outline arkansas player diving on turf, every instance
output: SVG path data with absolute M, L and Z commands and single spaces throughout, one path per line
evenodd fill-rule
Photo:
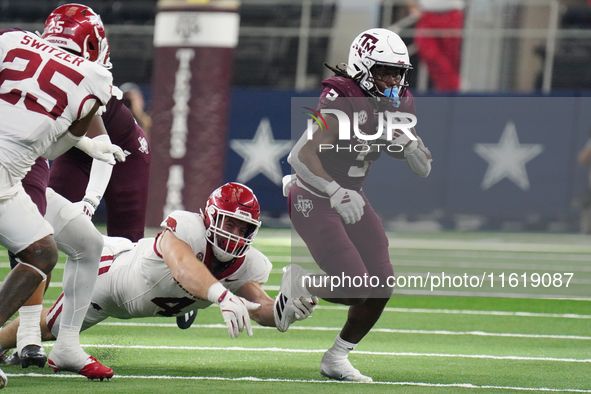
M 279 322 L 273 312 L 274 308 L 290 319 L 287 325 L 310 316 L 318 302 L 315 297 L 303 297 L 278 305 L 260 286 L 267 281 L 272 266 L 268 258 L 251 245 L 260 226 L 260 210 L 258 201 L 250 188 L 237 183 L 227 183 L 214 191 L 210 196 L 201 214 L 184 211 L 173 211 L 160 225 L 165 229 L 154 238 L 143 238 L 136 245 L 124 238 L 106 237 L 97 280 L 82 328 L 87 329 L 109 317 L 124 319 L 159 316 L 168 317 L 183 316 L 216 303 L 227 326 L 229 337 L 236 338 L 245 329 L 252 336 L 251 319 L 264 326 L 279 327 Z M 41 324 L 43 340 L 52 340 L 61 335 L 60 326 L 62 296 L 54 306 L 43 310 Z M 19 322 L 17 318 L 0 331 L 0 347 L 8 349 L 15 347 L 16 332 Z

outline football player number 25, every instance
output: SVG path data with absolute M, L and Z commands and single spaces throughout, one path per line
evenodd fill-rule
M 68 103 L 67 93 L 50 82 L 55 73 L 57 73 L 72 81 L 74 84 L 79 85 L 84 78 L 82 74 L 67 66 L 52 59 L 50 59 L 42 68 L 36 79 L 38 83 L 40 90 L 46 93 L 55 100 L 55 105 L 51 108 L 46 108 L 38 102 L 38 97 L 28 92 L 24 92 L 25 98 L 24 102 L 25 106 L 28 110 L 43 114 L 55 119 L 63 113 Z M 27 62 L 25 67 L 21 70 L 10 69 L 6 68 L 0 71 L 0 87 L 6 81 L 20 81 L 33 78 L 41 65 L 43 60 L 40 54 L 21 48 L 16 48 L 9 51 L 5 57 L 4 62 L 14 62 L 16 58 Z M 0 99 L 14 105 L 18 102 L 23 94 L 21 90 L 15 88 L 8 93 L 0 94 Z

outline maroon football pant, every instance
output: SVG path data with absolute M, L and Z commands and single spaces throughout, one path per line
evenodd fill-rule
M 320 268 L 329 276 L 365 278 L 373 276 L 379 278 L 378 291 L 374 296 L 388 296 L 392 293 L 387 288 L 387 279 L 394 274 L 388 251 L 388 241 L 381 221 L 362 192 L 360 192 L 366 203 L 361 221 L 351 225 L 345 225 L 338 212 L 330 206 L 330 200 L 318 197 L 294 184 L 291 189 L 288 199 L 291 220 L 294 228 L 306 244 L 312 256 Z M 365 281 L 362 287 L 352 286 L 350 297 L 365 294 Z

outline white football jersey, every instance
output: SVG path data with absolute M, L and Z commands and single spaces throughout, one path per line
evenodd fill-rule
M 0 165 L 4 166 L 16 180 L 21 179 L 41 154 L 67 130 L 74 121 L 87 115 L 97 100 L 105 106 L 111 96 L 112 76 L 108 69 L 58 48 L 32 33 L 16 29 L 0 30 Z
M 95 318 L 104 319 L 104 315 L 123 319 L 158 316 L 180 316 L 191 310 L 203 309 L 211 305 L 211 302 L 196 297 L 184 290 L 175 279 L 158 251 L 158 238 L 143 238 L 135 246 L 129 241 L 121 238 L 105 237 L 105 244 L 99 274 L 88 315 L 83 328 L 96 324 Z M 266 283 L 273 264 L 259 251 L 251 247 L 245 256 L 224 267 L 213 268 L 214 275 L 226 288 L 235 293 L 246 283 Z M 206 231 L 203 218 L 195 213 L 184 211 L 173 211 L 161 225 L 191 247 L 193 253 L 211 269 L 211 248 L 204 237 Z M 132 249 L 122 253 L 121 250 Z

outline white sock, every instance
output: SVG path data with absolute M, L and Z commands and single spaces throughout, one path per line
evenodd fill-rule
M 357 345 L 357 344 L 346 341 L 341 338 L 339 333 L 337 336 L 333 345 L 329 350 L 336 356 L 340 358 L 347 358 L 350 351 L 352 351 Z
M 42 305 L 32 305 L 30 306 L 23 306 L 19 308 L 20 322 L 17 332 L 17 351 L 20 353 L 25 346 L 33 344 L 41 346 L 41 333 L 40 324 Z
M 60 324 L 58 337 L 55 344 L 54 343 L 54 348 L 58 347 L 61 349 L 80 349 L 80 337 L 79 339 L 80 330 L 78 327 L 65 325 L 66 324 Z

